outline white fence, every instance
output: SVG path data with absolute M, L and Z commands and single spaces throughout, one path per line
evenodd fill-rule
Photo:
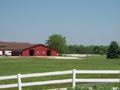
M 63 56 L 72 57 L 86 57 L 86 54 L 62 54 Z
M 76 84 L 76 82 L 120 82 L 120 79 L 76 79 L 76 74 L 120 74 L 120 70 L 80 70 L 72 69 L 74 70 L 66 71 L 51 72 L 45 73 L 41 73 L 29 74 L 21 75 L 21 74 L 10 76 L 4 76 L 0 77 L 0 80 L 13 79 L 18 78 L 18 83 L 16 84 L 0 85 L 0 89 L 6 88 L 10 88 L 17 87 L 20 89 L 18 90 L 22 90 L 22 87 L 28 86 L 41 85 L 52 84 L 63 83 L 67 83 L 72 82 L 72 87 L 75 88 Z M 39 76 L 43 76 L 58 75 L 62 75 L 65 74 L 73 74 L 73 78 L 72 79 L 56 80 L 49 81 L 33 82 L 23 83 L 21 82 L 21 78 L 35 77 Z
M 80 57 L 93 56 L 106 56 L 106 55 L 94 54 L 62 54 L 63 56 L 72 57 Z

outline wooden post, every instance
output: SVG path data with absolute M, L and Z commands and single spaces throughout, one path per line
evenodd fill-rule
M 21 81 L 21 74 L 16 75 L 18 76 L 18 86 L 19 90 L 22 90 Z
M 73 69 L 73 84 L 72 88 L 75 89 L 76 84 L 75 79 L 76 81 L 76 69 Z

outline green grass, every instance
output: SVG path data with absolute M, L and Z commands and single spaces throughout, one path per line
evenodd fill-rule
M 47 59 L 40 59 L 36 58 L 28 59 L 22 58 L 18 59 L 10 58 L 0 58 L 0 76 L 6 76 L 13 75 L 17 75 L 18 73 L 23 74 L 39 73 L 46 72 L 63 71 L 76 69 L 79 70 L 120 70 L 120 59 L 106 59 L 106 57 L 104 56 L 90 56 L 92 57 L 88 57 L 81 59 Z M 60 75 L 54 76 L 38 77 L 26 78 L 22 79 L 22 82 L 27 82 L 42 81 L 55 80 L 66 79 L 70 79 L 72 78 L 72 74 L 70 75 Z M 50 88 L 56 88 L 63 87 L 67 87 L 72 85 L 72 83 L 67 83 L 65 84 L 61 84 L 45 85 L 39 86 L 23 87 L 23 89 L 25 89 L 29 88 L 35 90 Z M 78 74 L 77 77 L 78 78 L 119 78 L 119 75 L 108 75 L 104 74 L 98 75 L 91 74 L 89 75 L 83 75 Z M 17 83 L 17 79 L 5 80 L 0 81 L 0 85 L 6 84 L 10 84 Z M 12 88 L 10 89 L 3 89 L 6 90 L 17 90 L 17 88 Z

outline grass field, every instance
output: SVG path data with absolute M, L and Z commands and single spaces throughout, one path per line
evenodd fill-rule
M 39 73 L 46 72 L 63 71 L 76 69 L 79 70 L 120 70 L 120 59 L 106 59 L 106 57 L 104 56 L 90 56 L 92 57 L 88 57 L 81 59 L 41 59 L 35 58 L 30 59 L 22 58 L 18 59 L 12 58 L 0 58 L 0 76 L 2 76 L 17 75 L 19 73 L 24 74 Z M 72 78 L 72 74 L 70 75 L 62 75 L 52 76 L 40 77 L 28 78 L 22 79 L 22 82 L 26 82 L 43 81 L 65 79 L 70 79 Z M 72 85 L 72 83 L 68 83 L 64 84 L 58 84 L 48 85 L 38 86 L 24 87 L 23 90 L 27 90 L 27 88 L 29 88 L 33 90 L 37 90 L 42 89 L 52 88 L 67 87 Z M 78 78 L 119 78 L 119 75 L 100 75 L 92 75 L 94 74 L 86 75 L 81 74 L 83 75 L 78 74 L 77 77 Z M 6 80 L 0 81 L 0 85 L 6 84 L 10 84 L 17 83 L 17 79 L 13 80 Z M 12 88 L 10 89 L 3 89 L 6 90 L 17 90 L 17 88 Z

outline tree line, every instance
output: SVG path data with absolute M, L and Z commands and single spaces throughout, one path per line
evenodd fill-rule
M 106 46 L 100 45 L 101 46 L 93 45 L 88 46 L 78 45 L 68 45 L 67 47 L 67 51 L 63 53 L 74 54 L 102 54 L 100 55 L 106 54 L 109 47 L 110 46 Z
M 107 56 L 107 58 L 120 58 L 120 47 L 116 41 L 112 41 L 110 45 L 109 46 L 105 46 L 101 45 L 100 46 L 94 45 L 87 46 L 79 45 L 67 45 L 65 36 L 63 37 L 62 35 L 58 34 L 54 34 L 48 37 L 50 38 L 48 40 L 47 39 L 45 44 L 48 46 L 58 50 L 59 55 L 66 54 L 99 54 L 103 55 L 106 54 Z

